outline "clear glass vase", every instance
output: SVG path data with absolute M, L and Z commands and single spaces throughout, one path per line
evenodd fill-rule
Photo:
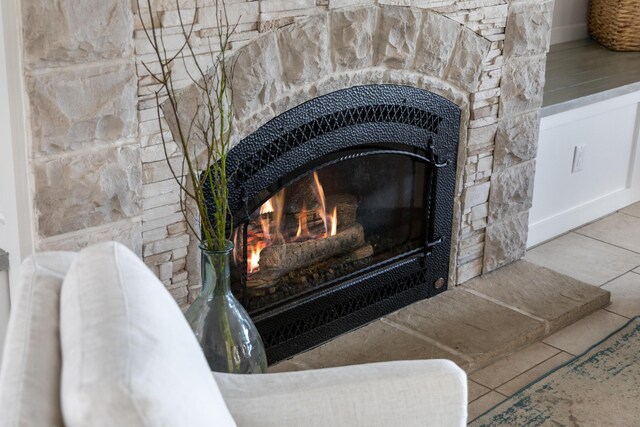
M 203 350 L 211 370 L 219 372 L 247 374 L 252 373 L 265 373 L 267 369 L 266 356 L 262 340 L 255 326 L 244 308 L 232 293 L 230 285 L 230 255 L 233 249 L 233 243 L 228 242 L 226 250 L 220 251 L 209 251 L 201 248 L 202 289 L 199 295 L 186 312 L 186 316 Z

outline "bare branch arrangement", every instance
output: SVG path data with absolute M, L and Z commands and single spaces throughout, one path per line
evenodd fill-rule
M 188 227 L 199 240 L 203 250 L 220 251 L 225 249 L 231 233 L 227 188 L 229 176 L 227 169 L 227 158 L 231 143 L 231 130 L 233 122 L 231 78 L 234 64 L 229 64 L 227 55 L 230 48 L 230 40 L 238 24 L 229 24 L 226 6 L 223 0 L 215 0 L 217 19 L 217 50 L 209 42 L 207 54 L 212 65 L 204 67 L 192 42 L 195 20 L 187 25 L 178 0 L 176 7 L 184 43 L 177 50 L 169 53 L 165 45 L 162 28 L 152 8 L 151 0 L 145 0 L 149 15 L 147 23 L 143 17 L 140 0 L 136 0 L 143 29 L 159 65 L 159 71 L 154 72 L 148 64 L 141 63 L 159 87 L 155 92 L 157 114 L 165 157 L 172 175 L 180 189 L 180 206 Z M 197 103 L 196 111 L 190 111 L 186 120 L 180 113 L 193 108 L 180 105 L 180 89 L 176 88 L 173 71 L 178 61 L 182 63 L 202 102 Z M 182 153 L 182 163 L 180 169 L 173 163 L 167 146 L 172 142 L 166 139 L 163 116 L 174 125 L 172 132 L 174 139 Z M 205 197 L 205 188 L 208 184 L 215 211 L 210 212 Z

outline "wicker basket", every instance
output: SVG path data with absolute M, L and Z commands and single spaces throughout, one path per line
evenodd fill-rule
M 592 37 L 597 41 L 610 49 L 618 51 L 640 51 L 640 0 L 590 0 L 589 21 L 589 31 Z

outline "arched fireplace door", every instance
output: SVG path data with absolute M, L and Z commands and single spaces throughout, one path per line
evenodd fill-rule
M 230 204 L 234 220 L 235 250 L 231 269 L 234 292 L 251 315 L 263 338 L 270 363 L 286 358 L 411 303 L 439 293 L 447 289 L 460 119 L 460 110 L 455 104 L 426 90 L 394 85 L 369 85 L 340 90 L 302 104 L 276 117 L 243 140 L 229 152 L 228 167 L 233 176 L 229 185 Z

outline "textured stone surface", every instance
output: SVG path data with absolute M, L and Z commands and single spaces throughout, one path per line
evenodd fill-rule
M 528 212 L 524 212 L 493 223 L 487 227 L 485 237 L 485 242 L 483 264 L 483 274 L 494 270 L 511 262 L 521 259 L 525 254 L 528 231 Z
M 586 284 L 570 277 L 525 261 L 517 261 L 486 275 L 472 280 L 463 285 L 463 289 L 473 290 L 475 292 L 501 301 L 544 320 L 548 323 L 547 330 L 551 333 L 609 304 L 610 293 L 598 287 Z
M 459 289 L 453 289 L 437 296 L 414 304 L 387 317 L 388 321 L 400 325 L 432 339 L 471 358 L 471 370 L 479 369 L 497 358 L 521 347 L 525 344 L 542 337 L 545 330 L 544 322 L 532 318 L 504 306 Z
M 47 251 L 79 251 L 86 247 L 100 242 L 111 241 L 116 241 L 126 246 L 139 256 L 142 256 L 142 250 L 141 223 L 139 220 L 134 222 L 126 221 L 122 221 L 112 224 L 104 225 L 47 239 L 40 241 L 38 245 L 38 250 Z
M 69 63 L 84 63 L 94 60 L 101 60 L 129 56 L 133 51 L 133 34 L 134 20 L 131 3 L 117 0 L 106 0 L 98 2 L 90 2 L 79 0 L 26 0 L 21 2 L 22 8 L 25 61 L 28 67 L 60 66 Z
M 99 142 L 112 142 L 119 139 L 135 136 L 137 123 L 136 94 L 136 76 L 134 63 L 130 62 L 125 64 L 89 67 L 58 72 L 28 76 L 26 84 L 30 109 L 30 120 L 34 154 L 38 155 L 76 149 Z
M 501 89 L 500 114 L 503 118 L 539 109 L 542 104 L 545 79 L 546 55 L 531 58 L 519 59 L 517 60 L 513 59 L 503 67 L 503 71 L 501 83 Z
M 356 69 L 363 68 L 371 65 L 372 61 L 372 47 L 373 33 L 375 28 L 376 14 L 376 8 L 368 7 L 370 8 L 361 8 L 331 13 L 331 42 L 332 48 L 331 53 L 334 66 L 336 71 Z
M 141 214 L 141 165 L 138 146 L 121 146 L 90 152 L 85 154 L 68 156 L 34 164 L 35 186 L 35 208 L 37 212 L 38 230 L 42 236 L 51 236 L 112 222 Z
M 533 181 L 535 169 L 535 160 L 531 160 L 524 163 L 518 164 L 492 176 L 491 183 L 491 191 L 489 201 L 489 221 L 497 221 L 506 218 L 527 210 L 531 207 L 533 191 Z
M 323 14 L 301 23 L 288 26 L 278 32 L 278 43 L 283 70 L 283 76 L 287 86 L 295 86 L 313 82 L 329 71 L 328 38 L 327 15 Z
M 522 162 L 536 158 L 538 142 L 540 118 L 539 112 L 519 116 L 515 116 L 504 120 L 499 124 L 495 140 L 494 163 L 494 171 L 499 171 Z
M 453 41 L 457 40 L 462 29 L 459 23 L 436 13 L 432 12 L 425 12 L 423 20 L 422 29 L 419 36 L 418 47 L 416 52 L 414 66 L 415 70 L 432 76 L 442 78 L 449 63 L 455 44 Z
M 233 77 L 234 105 L 234 113 L 236 117 L 242 117 L 264 105 L 274 101 L 282 89 L 281 78 L 283 72 L 280 60 L 275 32 L 266 34 L 238 51 L 236 57 L 235 73 Z
M 512 4 L 510 8 L 505 32 L 504 57 L 535 55 L 547 52 L 549 47 L 551 31 L 551 24 L 553 12 L 553 1 L 545 2 L 525 2 Z
M 468 362 L 459 356 L 438 347 L 432 343 L 421 339 L 419 335 L 409 334 L 379 320 L 370 324 L 330 341 L 327 343 L 309 351 L 300 354 L 291 359 L 292 363 L 301 364 L 309 368 L 321 368 L 387 361 L 443 358 L 452 360 L 464 368 L 468 366 Z
M 463 29 L 460 33 L 451 61 L 447 74 L 447 79 L 466 90 L 470 92 L 476 91 L 479 85 L 482 68 L 482 64 L 490 49 L 491 45 L 490 41 L 467 29 Z
M 421 14 L 415 10 L 410 8 L 382 7 L 380 11 L 376 33 L 376 37 L 374 41 L 375 47 L 375 58 L 374 65 L 385 64 L 393 68 L 405 69 L 409 67 L 413 60 L 416 48 L 417 38 L 420 26 Z

